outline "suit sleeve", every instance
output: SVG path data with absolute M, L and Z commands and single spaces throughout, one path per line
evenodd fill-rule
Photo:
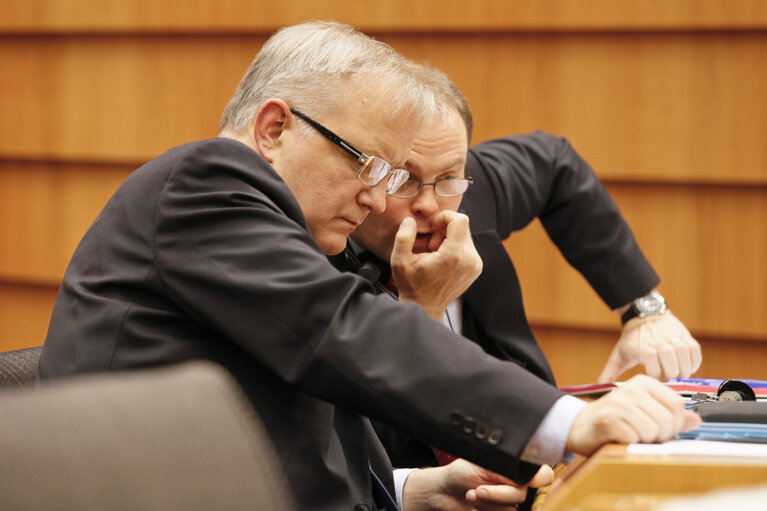
M 526 226 L 537 217 L 566 260 L 581 273 L 608 306 L 615 309 L 648 292 L 659 283 L 659 279 L 640 249 L 627 223 L 589 164 L 580 157 L 566 140 L 540 132 L 526 135 L 511 136 L 483 143 L 470 150 L 466 167 L 476 181 L 464 199 L 462 207 L 471 217 L 473 231 L 495 229 L 503 239 Z
M 158 204 L 156 256 L 164 286 L 180 307 L 210 330 L 222 333 L 222 339 L 235 343 L 254 360 L 253 371 L 268 371 L 311 395 L 357 413 L 381 421 L 447 451 L 524 482 L 533 475 L 535 466 L 518 461 L 526 442 L 561 392 L 513 363 L 497 360 L 427 316 L 418 305 L 397 303 L 386 296 L 376 296 L 371 285 L 360 277 L 333 269 L 306 231 L 298 205 L 270 168 L 254 169 L 253 161 L 240 164 L 224 153 L 205 156 L 206 165 L 197 161 L 183 162 L 170 178 Z

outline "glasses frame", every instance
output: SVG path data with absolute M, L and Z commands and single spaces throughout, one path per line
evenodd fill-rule
M 402 184 L 403 187 L 408 182 L 416 182 L 420 185 L 416 193 L 412 195 L 399 195 L 396 190 L 390 194 L 392 197 L 406 199 L 414 198 L 418 196 L 425 186 L 433 186 L 435 195 L 446 198 L 455 197 L 462 195 L 467 191 L 469 186 L 473 184 L 474 180 L 470 175 L 462 178 L 448 177 L 429 183 L 423 183 L 416 180 L 409 180 Z M 460 193 L 451 195 L 439 194 L 435 185 L 442 181 L 446 181 L 449 180 L 464 180 L 468 182 L 467 189 Z
M 386 193 L 390 195 L 398 190 L 409 178 L 409 171 L 402 169 L 392 169 L 390 164 L 381 158 L 367 155 L 355 147 L 350 143 L 304 113 L 291 106 L 290 111 L 297 116 L 309 124 L 329 140 L 338 146 L 356 159 L 362 166 L 357 175 L 359 180 L 368 186 L 376 186 L 388 175 L 387 188 Z M 362 176 L 363 171 L 376 159 L 383 161 L 387 167 L 387 174 L 383 175 L 372 183 L 366 182 Z

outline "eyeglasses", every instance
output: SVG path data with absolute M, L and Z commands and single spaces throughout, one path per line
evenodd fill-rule
M 392 170 L 390 164 L 381 158 L 374 156 L 369 156 L 361 152 L 348 142 L 305 114 L 292 107 L 290 111 L 297 116 L 304 120 L 332 142 L 354 157 L 362 166 L 358 173 L 358 178 L 366 185 L 371 187 L 376 185 L 388 176 L 386 189 L 386 193 L 390 195 L 396 192 L 409 179 L 409 171 L 402 169 L 396 169 Z
M 408 180 L 397 190 L 389 195 L 398 198 L 411 198 L 416 197 L 425 186 L 433 186 L 436 195 L 442 197 L 454 197 L 463 194 L 473 182 L 472 177 L 463 178 L 447 177 L 431 183 L 422 183 L 416 180 Z

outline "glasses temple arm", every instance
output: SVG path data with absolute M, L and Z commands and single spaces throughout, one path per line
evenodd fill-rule
M 292 107 L 290 111 L 311 125 L 327 138 L 350 154 L 363 164 L 367 160 L 367 156 L 356 148 L 351 144 L 322 125 L 307 115 Z

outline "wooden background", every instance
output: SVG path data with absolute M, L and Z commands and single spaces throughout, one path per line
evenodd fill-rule
M 334 19 L 350 23 L 416 59 L 427 60 L 449 73 L 467 96 L 476 117 L 475 143 L 491 137 L 540 129 L 568 137 L 580 154 L 593 165 L 627 218 L 645 252 L 662 278 L 661 288 L 675 312 L 703 344 L 704 363 L 698 376 L 767 378 L 767 28 L 767 3 L 761 1 L 651 0 L 491 0 L 283 1 L 237 0 L 1 0 L 0 5 L 0 350 L 41 345 L 60 279 L 81 236 L 118 184 L 136 167 L 174 145 L 216 135 L 219 115 L 259 46 L 277 27 L 310 19 Z M 618 333 L 618 322 L 575 271 L 569 268 L 537 223 L 506 242 L 519 269 L 529 317 L 562 385 L 595 380 Z

